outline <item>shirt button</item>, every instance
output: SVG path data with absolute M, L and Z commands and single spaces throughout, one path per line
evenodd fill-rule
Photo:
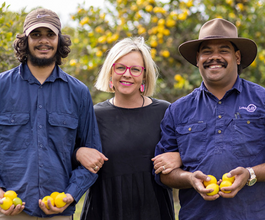
M 14 123 L 16 121 L 13 119 L 12 118 L 11 123 Z
M 218 132 L 220 135 L 222 131 L 220 130 L 218 130 Z
M 189 131 L 193 130 L 190 128 L 192 127 L 188 128 Z
M 250 124 L 250 121 L 247 121 L 247 124 Z
M 40 130 L 42 127 L 42 125 L 39 125 Z
M 221 119 L 222 117 L 223 116 L 219 115 L 218 118 Z
M 39 105 L 40 110 L 42 107 L 42 105 Z
M 220 102 L 219 100 L 218 104 L 222 104 L 221 100 Z

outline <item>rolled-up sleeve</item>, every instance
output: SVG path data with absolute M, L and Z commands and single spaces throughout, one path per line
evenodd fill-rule
M 80 108 L 79 122 L 75 148 L 83 147 L 87 147 L 96 149 L 102 153 L 102 148 L 96 118 L 93 107 L 93 103 L 88 89 L 83 95 L 83 99 L 82 104 Z M 73 169 L 69 184 L 65 191 L 73 196 L 76 202 L 77 202 L 87 190 L 97 179 L 98 175 L 93 173 L 89 171 L 81 165 L 79 165 Z

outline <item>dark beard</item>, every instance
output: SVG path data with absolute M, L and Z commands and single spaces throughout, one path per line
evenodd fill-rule
M 44 67 L 50 66 L 54 64 L 56 60 L 56 54 L 54 57 L 48 58 L 39 58 L 35 56 L 30 53 L 28 55 L 28 59 L 31 63 L 33 66 Z

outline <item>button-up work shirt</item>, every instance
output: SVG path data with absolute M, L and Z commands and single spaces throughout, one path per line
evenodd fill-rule
M 183 169 L 187 171 L 192 172 L 199 170 L 206 174 L 214 175 L 218 180 L 222 178 L 222 175 L 239 166 L 246 167 L 251 167 L 265 162 L 265 89 L 258 85 L 247 81 L 238 77 L 232 89 L 227 92 L 223 98 L 219 100 L 207 90 L 203 82 L 200 88 L 195 89 L 192 93 L 178 100 L 169 106 L 161 123 L 162 137 L 156 148 L 156 155 L 164 152 L 177 151 L 180 153 L 183 164 Z M 265 213 L 265 182 L 258 182 L 252 187 L 244 186 L 233 199 L 226 199 L 221 197 L 214 201 L 205 201 L 193 188 L 189 189 L 181 189 L 179 194 L 181 207 L 180 212 L 179 219 L 201 219 L 208 220 L 220 217 L 224 219 L 264 219 Z M 156 181 L 161 184 L 158 174 L 156 176 Z
M 75 147 L 84 146 L 94 148 L 101 151 L 101 143 L 91 97 L 88 88 L 80 81 L 62 71 L 57 65 L 51 74 L 42 85 L 37 80 L 31 73 L 27 65 L 23 64 L 0 75 L 0 187 L 6 190 L 13 190 L 17 192 L 18 196 L 26 203 L 24 211 L 30 215 L 42 217 L 47 217 L 39 207 L 38 200 L 50 194 L 55 191 L 68 193 L 72 195 L 76 203 L 90 186 L 95 182 L 97 175 L 90 172 L 81 166 L 72 171 L 71 157 Z M 74 202 L 60 215 L 72 215 L 75 209 Z

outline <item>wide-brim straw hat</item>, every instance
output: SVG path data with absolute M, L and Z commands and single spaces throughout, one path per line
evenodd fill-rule
M 249 39 L 245 38 L 238 37 L 237 29 L 235 25 L 228 21 L 223 19 L 217 18 L 207 22 L 201 27 L 198 40 L 193 40 L 182 43 L 179 47 L 179 51 L 184 58 L 189 62 L 195 66 L 197 63 L 196 56 L 199 49 L 200 44 L 205 41 L 212 40 L 217 40 L 222 39 L 227 40 L 235 44 L 238 49 L 240 50 L 241 54 L 241 62 L 242 68 L 245 68 L 251 64 L 254 60 L 257 54 L 257 47 L 255 42 Z

